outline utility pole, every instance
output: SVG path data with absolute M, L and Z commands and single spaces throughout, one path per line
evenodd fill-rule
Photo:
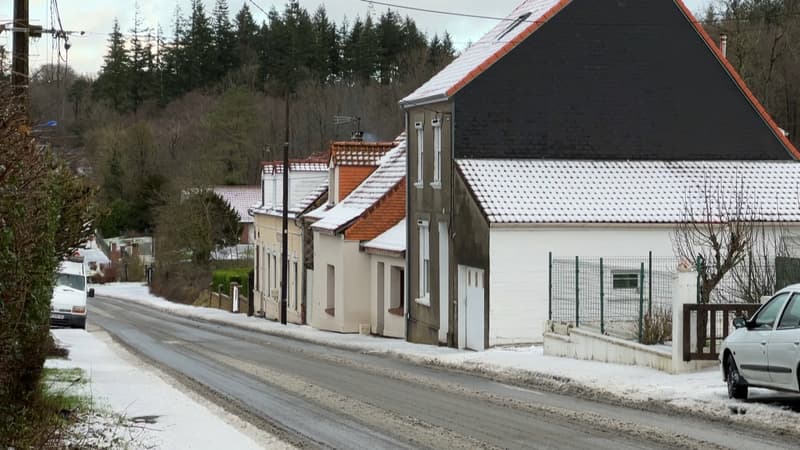
M 281 299 L 280 310 L 281 324 L 286 325 L 287 321 L 288 291 L 288 231 L 289 187 L 289 174 L 290 166 L 289 162 L 290 118 L 290 90 L 287 89 L 285 95 L 285 139 L 283 155 L 283 196 L 282 219 L 282 259 L 281 282 Z
M 27 97 L 27 92 L 29 72 L 29 0 L 14 0 L 14 20 L 13 25 L 14 29 L 13 38 L 12 65 L 12 84 L 14 95 L 21 99 Z M 24 102 L 27 110 L 27 99 Z

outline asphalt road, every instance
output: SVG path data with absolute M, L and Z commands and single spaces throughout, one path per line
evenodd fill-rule
M 339 350 L 279 337 L 180 318 L 139 305 L 101 297 L 90 299 L 89 324 L 105 329 L 121 343 L 223 406 L 298 446 L 351 449 L 408 448 L 526 448 L 611 449 L 651 448 L 794 448 L 796 443 L 776 437 L 758 435 L 717 423 L 614 406 L 551 393 L 519 388 L 464 374 L 429 368 L 382 356 Z

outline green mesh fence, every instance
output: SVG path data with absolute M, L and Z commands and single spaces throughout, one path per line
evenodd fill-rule
M 603 333 L 621 338 L 640 340 L 639 331 L 645 316 L 652 312 L 671 313 L 673 274 L 678 264 L 675 257 L 653 257 L 646 255 L 641 257 L 551 257 L 550 270 L 550 319 L 556 322 L 568 323 L 578 327 L 595 329 Z

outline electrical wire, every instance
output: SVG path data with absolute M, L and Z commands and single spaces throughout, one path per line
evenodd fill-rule
M 505 17 L 467 13 L 450 10 L 439 10 L 373 0 L 359 0 L 363 3 L 384 6 L 391 8 L 435 14 L 485 20 L 504 21 L 517 21 L 518 17 Z M 710 25 L 728 22 L 748 22 L 754 20 L 749 18 L 728 18 L 721 14 L 717 14 L 717 18 L 709 20 L 693 20 L 692 23 L 704 25 Z M 574 25 L 593 26 L 657 26 L 662 24 L 654 23 L 645 23 L 641 22 L 633 23 L 603 23 L 581 22 Z M 800 12 L 793 13 L 788 12 L 769 15 L 765 15 L 755 19 L 773 19 L 781 17 L 800 17 Z M 525 23 L 544 24 L 548 20 L 524 20 L 520 23 Z

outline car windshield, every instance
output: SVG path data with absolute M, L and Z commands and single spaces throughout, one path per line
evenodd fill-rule
M 78 290 L 85 290 L 85 279 L 82 275 L 58 273 L 56 280 L 56 285 L 63 286 L 71 288 Z

